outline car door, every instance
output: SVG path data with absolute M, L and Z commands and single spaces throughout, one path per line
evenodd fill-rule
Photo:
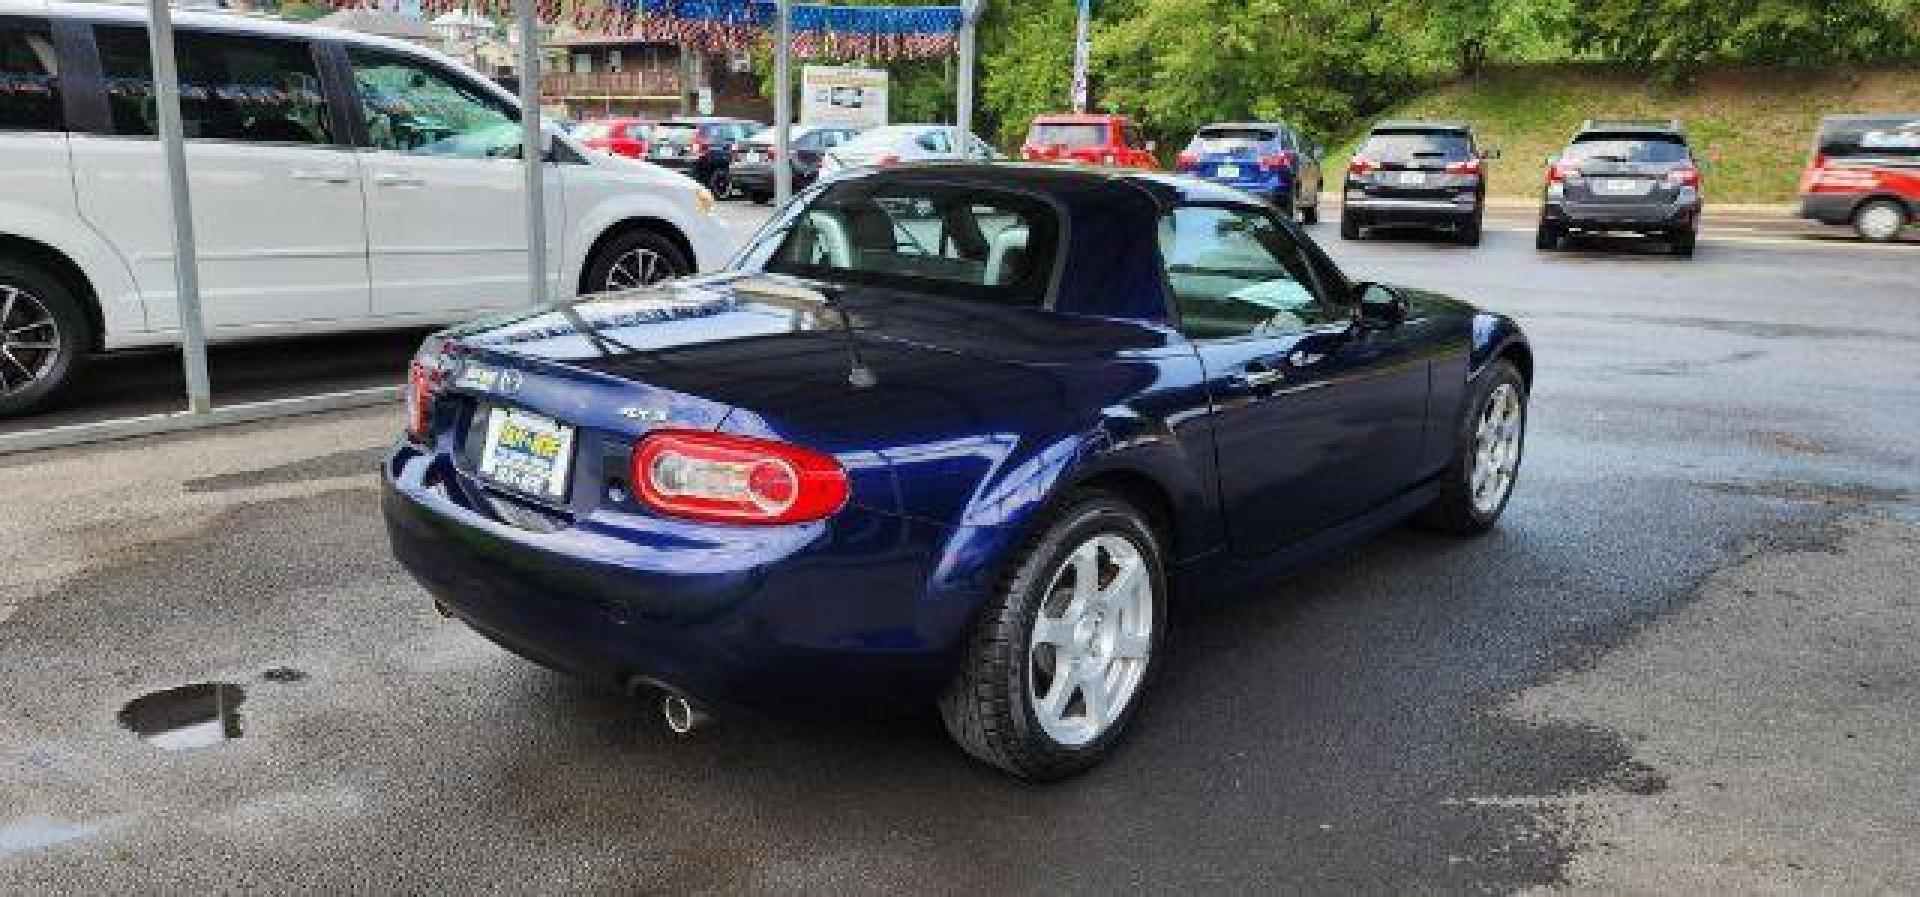
M 323 84 L 314 47 L 305 41 L 255 35 L 181 29 L 176 38 L 188 167 L 204 317 L 209 328 L 232 330 L 283 323 L 364 318 L 369 312 L 365 222 L 358 164 Z M 105 96 L 104 118 L 71 137 L 74 183 L 81 215 L 129 261 L 152 328 L 178 327 L 170 222 L 156 122 L 146 28 L 103 24 L 92 29 Z
M 373 307 L 377 315 L 432 320 L 452 318 L 472 311 L 525 305 L 536 299 L 528 281 L 524 174 L 520 159 L 521 127 L 516 107 L 453 68 L 407 53 L 349 45 L 345 58 L 351 71 L 362 133 Z M 565 197 L 554 165 L 548 163 L 544 193 L 547 220 L 548 278 L 552 283 L 566 254 L 562 245 Z
M 1349 288 L 1325 260 L 1308 254 L 1296 233 L 1264 209 L 1249 206 L 1198 204 L 1179 206 L 1161 220 L 1161 255 L 1180 330 L 1193 342 L 1206 372 L 1222 505 L 1235 553 L 1258 556 L 1362 513 L 1407 488 L 1416 471 L 1427 401 L 1427 363 L 1401 340 L 1355 329 Z

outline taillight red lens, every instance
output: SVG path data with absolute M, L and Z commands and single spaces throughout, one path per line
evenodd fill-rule
M 1199 163 L 1199 155 L 1191 151 L 1184 151 L 1179 153 L 1176 159 L 1176 169 L 1180 171 L 1187 171 L 1196 168 Z
M 1698 170 L 1691 167 L 1670 169 L 1666 177 L 1669 183 L 1678 186 L 1691 186 L 1696 188 L 1701 184 Z
M 1289 151 L 1282 151 L 1261 156 L 1259 163 L 1262 169 L 1275 170 L 1291 168 L 1293 164 L 1293 154 Z
M 1546 174 L 1546 183 L 1551 184 L 1562 183 L 1565 179 L 1566 172 L 1558 163 L 1550 164 Z
M 1376 167 L 1376 163 L 1372 159 L 1360 156 L 1356 156 L 1351 159 L 1349 166 L 1349 173 L 1357 175 L 1365 175 Z
M 818 520 L 839 511 L 850 493 L 845 471 L 833 457 L 778 441 L 698 431 L 662 430 L 645 435 L 633 453 L 631 475 L 636 496 L 662 514 L 699 520 L 749 524 L 786 524 Z
M 406 429 L 410 437 L 423 440 L 430 436 L 433 405 L 436 395 L 444 383 L 447 363 L 444 345 L 437 336 L 424 343 L 409 364 L 405 394 L 406 402 Z
M 1479 159 L 1469 159 L 1461 161 L 1452 162 L 1446 165 L 1445 172 L 1452 174 L 1479 174 L 1481 170 L 1481 163 Z
M 876 165 L 883 167 L 891 166 L 899 163 L 900 159 L 899 155 L 889 154 L 883 154 L 876 159 Z

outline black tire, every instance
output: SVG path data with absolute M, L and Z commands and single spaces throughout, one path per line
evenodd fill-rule
M 1538 225 L 1536 231 L 1536 249 L 1540 251 L 1552 251 L 1561 248 L 1566 238 L 1566 233 L 1563 227 L 1543 219 Z
M 1283 199 L 1277 199 L 1276 204 L 1284 216 L 1290 220 L 1297 220 L 1298 214 L 1298 197 L 1291 189 Z
M 583 279 L 581 294 L 589 294 L 629 288 L 693 273 L 693 265 L 674 241 L 657 231 L 646 227 L 631 227 L 606 240 L 589 261 Z M 630 254 L 651 252 L 657 257 L 659 268 L 655 269 L 661 275 L 649 280 L 645 271 L 641 271 L 639 282 L 627 283 L 625 276 L 620 283 L 613 282 L 617 267 L 622 265 Z M 634 266 L 628 262 L 624 270 L 633 270 Z
M 1505 358 L 1489 364 L 1469 387 L 1461 416 L 1456 428 L 1454 453 L 1442 473 L 1440 494 L 1415 518 L 1423 525 L 1439 531 L 1464 535 L 1484 533 L 1493 527 L 1510 499 L 1524 454 L 1527 413 L 1527 386 L 1517 367 Z M 1503 386 L 1510 388 L 1517 399 L 1519 413 L 1517 439 L 1507 484 L 1497 503 L 1484 509 L 1477 505 L 1473 496 L 1474 465 L 1477 454 L 1477 432 L 1482 419 L 1487 413 L 1490 400 Z
M 1477 215 L 1471 219 L 1461 224 L 1456 235 L 1459 243 L 1468 246 L 1477 246 L 1481 244 L 1483 230 L 1481 217 Z
M 0 418 L 18 415 L 48 406 L 76 378 L 94 341 L 93 329 L 80 300 L 62 282 L 37 267 L 0 258 L 0 312 L 6 313 L 0 323 Z M 47 322 L 50 326 L 34 326 L 35 322 Z
M 1340 235 L 1343 240 L 1362 240 L 1362 225 L 1356 217 L 1343 211 L 1340 222 Z
M 1069 495 L 1026 542 L 983 611 L 968 642 L 964 664 L 938 703 L 949 733 L 968 754 L 1026 781 L 1056 781 L 1082 772 L 1108 757 L 1139 713 L 1152 683 L 1166 628 L 1166 581 L 1160 539 L 1140 512 L 1115 494 L 1091 489 Z M 1036 616 L 1061 594 L 1052 590 L 1074 550 L 1097 536 L 1117 536 L 1136 549 L 1152 585 L 1152 626 L 1140 679 L 1117 717 L 1099 734 L 1080 746 L 1063 744 L 1047 732 L 1036 713 L 1031 689 L 1040 655 L 1029 647 Z
M 729 168 L 720 167 L 711 172 L 707 180 L 707 187 L 717 201 L 732 197 L 732 187 Z
M 1300 222 L 1306 225 L 1317 225 L 1320 219 L 1319 196 L 1317 190 L 1314 203 L 1300 207 Z
M 1674 255 L 1683 258 L 1692 258 L 1695 254 L 1697 239 L 1697 232 L 1693 230 L 1678 231 L 1671 235 L 1671 250 Z
M 1906 208 L 1898 202 L 1887 199 L 1875 199 L 1861 204 L 1854 212 L 1852 224 L 1857 236 L 1869 242 L 1890 242 L 1898 238 L 1905 227 L 1912 220 Z M 1896 225 L 1889 230 L 1876 226 L 1880 220 L 1892 221 Z

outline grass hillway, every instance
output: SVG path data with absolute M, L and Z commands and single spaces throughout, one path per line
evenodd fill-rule
M 1705 71 L 1686 88 L 1660 87 L 1645 75 L 1608 64 L 1555 64 L 1490 68 L 1478 75 L 1451 82 L 1397 105 L 1375 118 L 1463 119 L 1475 124 L 1482 146 L 1499 146 L 1503 157 L 1490 163 L 1490 196 L 1538 197 L 1547 156 L 1562 150 L 1575 127 L 1585 118 L 1679 118 L 1698 157 L 1706 161 L 1706 192 L 1709 203 L 1791 203 L 1820 117 L 1831 114 L 1920 112 L 1920 68 L 1725 69 Z M 1358 139 L 1346 142 L 1329 154 L 1328 190 L 1338 190 L 1339 171 Z

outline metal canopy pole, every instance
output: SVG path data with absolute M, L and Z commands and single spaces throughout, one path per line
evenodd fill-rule
M 972 123 L 974 111 L 974 81 L 977 62 L 976 49 L 977 23 L 984 9 L 985 0 L 965 0 L 962 9 L 962 23 L 958 38 L 958 74 L 956 86 L 956 127 L 961 132 L 963 141 L 972 133 Z
M 792 35 L 791 0 L 776 0 L 776 31 L 774 43 L 775 83 L 775 192 L 777 204 L 784 205 L 792 195 L 791 149 L 790 145 L 792 110 L 791 59 Z
M 546 256 L 546 220 L 544 202 L 545 145 L 540 104 L 540 85 L 541 64 L 535 0 L 516 0 L 517 21 L 521 39 L 519 88 L 522 130 L 522 157 L 525 191 L 529 288 L 533 304 L 539 305 L 549 300 L 551 288 L 548 282 Z
M 176 298 L 189 413 L 204 414 L 212 410 L 202 307 L 197 272 L 197 255 L 190 192 L 184 153 L 184 133 L 173 31 L 168 0 L 149 0 L 149 28 L 150 54 L 157 109 L 158 130 L 166 176 L 166 194 L 169 202 L 176 285 Z

